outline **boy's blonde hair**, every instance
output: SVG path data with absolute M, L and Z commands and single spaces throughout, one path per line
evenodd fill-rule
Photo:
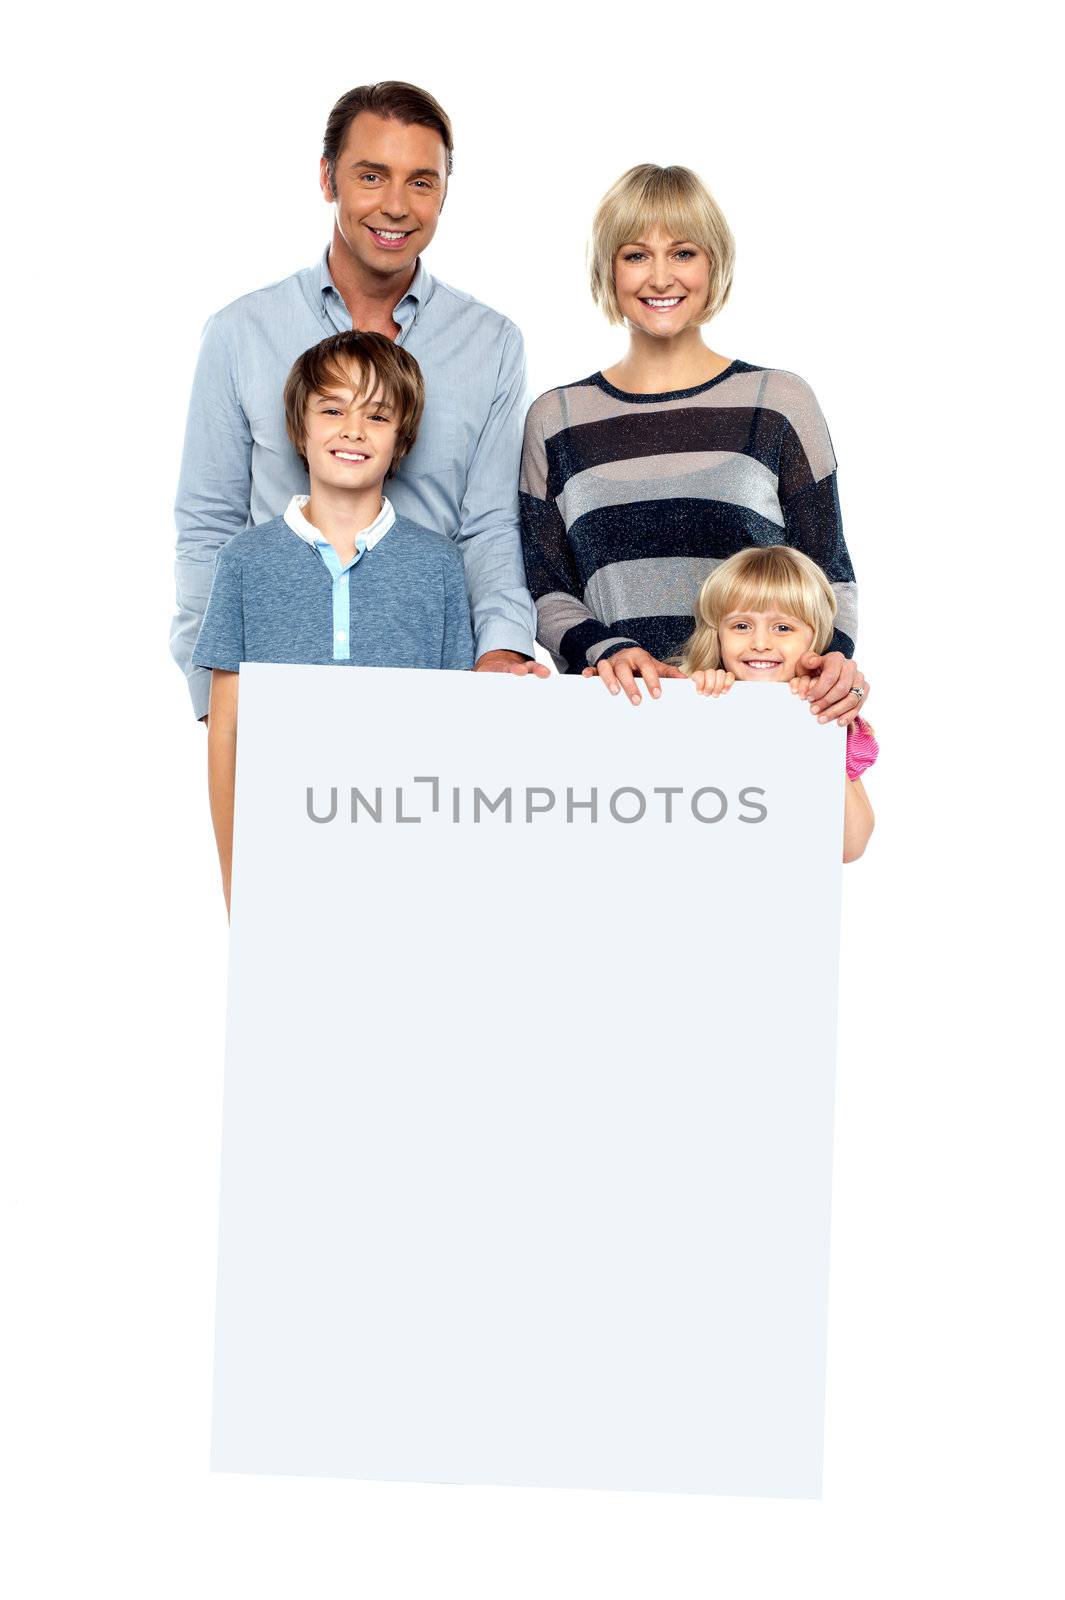
M 673 239 L 687 240 L 705 250 L 710 259 L 710 287 L 706 306 L 694 324 L 707 323 L 726 302 L 731 286 L 735 252 L 733 236 L 724 217 L 709 191 L 694 172 L 683 166 L 662 167 L 647 163 L 631 168 L 610 188 L 598 207 L 593 223 L 589 265 L 592 297 L 612 325 L 624 322 L 617 298 L 614 279 L 614 260 L 621 246 L 642 239 L 660 225 Z
M 788 546 L 750 547 L 723 561 L 703 583 L 695 606 L 696 628 L 683 647 L 678 661 L 682 671 L 709 670 L 722 664 L 718 631 L 724 618 L 736 612 L 782 612 L 807 624 L 813 631 L 812 650 L 823 653 L 833 635 L 837 601 L 831 585 L 822 570 L 804 554 Z

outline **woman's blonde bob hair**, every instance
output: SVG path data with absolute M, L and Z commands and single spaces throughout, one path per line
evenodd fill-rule
M 721 666 L 719 628 L 726 617 L 738 612 L 780 612 L 806 623 L 813 631 L 812 649 L 821 654 L 832 638 L 837 604 L 831 585 L 821 569 L 804 554 L 788 546 L 750 547 L 723 561 L 703 583 L 695 606 L 696 628 L 683 647 L 677 662 L 683 671 L 708 670 Z
M 710 287 L 706 306 L 695 324 L 707 323 L 725 304 L 731 287 L 735 252 L 734 240 L 725 218 L 708 190 L 695 173 L 684 166 L 662 167 L 647 163 L 630 168 L 606 193 L 594 216 L 590 254 L 590 281 L 594 301 L 613 325 L 624 321 L 617 299 L 614 277 L 614 263 L 618 250 L 645 237 L 659 225 L 672 239 L 688 241 L 705 250 L 710 259 Z

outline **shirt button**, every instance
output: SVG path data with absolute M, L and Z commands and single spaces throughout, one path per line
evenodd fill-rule
M 336 630 L 334 637 L 335 637 L 336 642 L 341 643 L 345 642 L 347 638 L 346 630 Z

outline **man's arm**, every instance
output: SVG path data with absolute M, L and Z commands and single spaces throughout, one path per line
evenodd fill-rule
M 238 673 L 215 669 L 211 676 L 208 736 L 208 785 L 212 819 L 220 864 L 227 915 L 230 910 L 237 727 Z
M 237 392 L 234 359 L 223 324 L 216 315 L 205 328 L 193 384 L 175 512 L 178 532 L 176 562 L 177 609 L 171 628 L 171 653 L 187 677 L 195 715 L 201 718 L 207 714 L 211 683 L 209 671 L 191 663 L 211 588 L 216 553 L 229 538 L 248 524 L 250 507 L 252 434 Z
M 510 651 L 531 658 L 536 617 L 525 581 L 519 529 L 518 478 L 526 398 L 524 351 L 520 332 L 510 324 L 504 331 L 495 394 L 469 469 L 456 538 L 463 556 L 478 660 L 491 652 Z

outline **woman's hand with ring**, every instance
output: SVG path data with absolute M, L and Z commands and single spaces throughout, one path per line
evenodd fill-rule
M 867 681 L 855 662 L 835 651 L 821 656 L 815 652 L 808 652 L 800 658 L 798 665 L 801 673 L 813 675 L 816 681 L 806 696 L 814 713 L 822 723 L 834 722 L 845 728 L 855 719 L 868 696 L 869 688 Z M 861 700 L 851 691 L 855 689 L 863 690 Z

